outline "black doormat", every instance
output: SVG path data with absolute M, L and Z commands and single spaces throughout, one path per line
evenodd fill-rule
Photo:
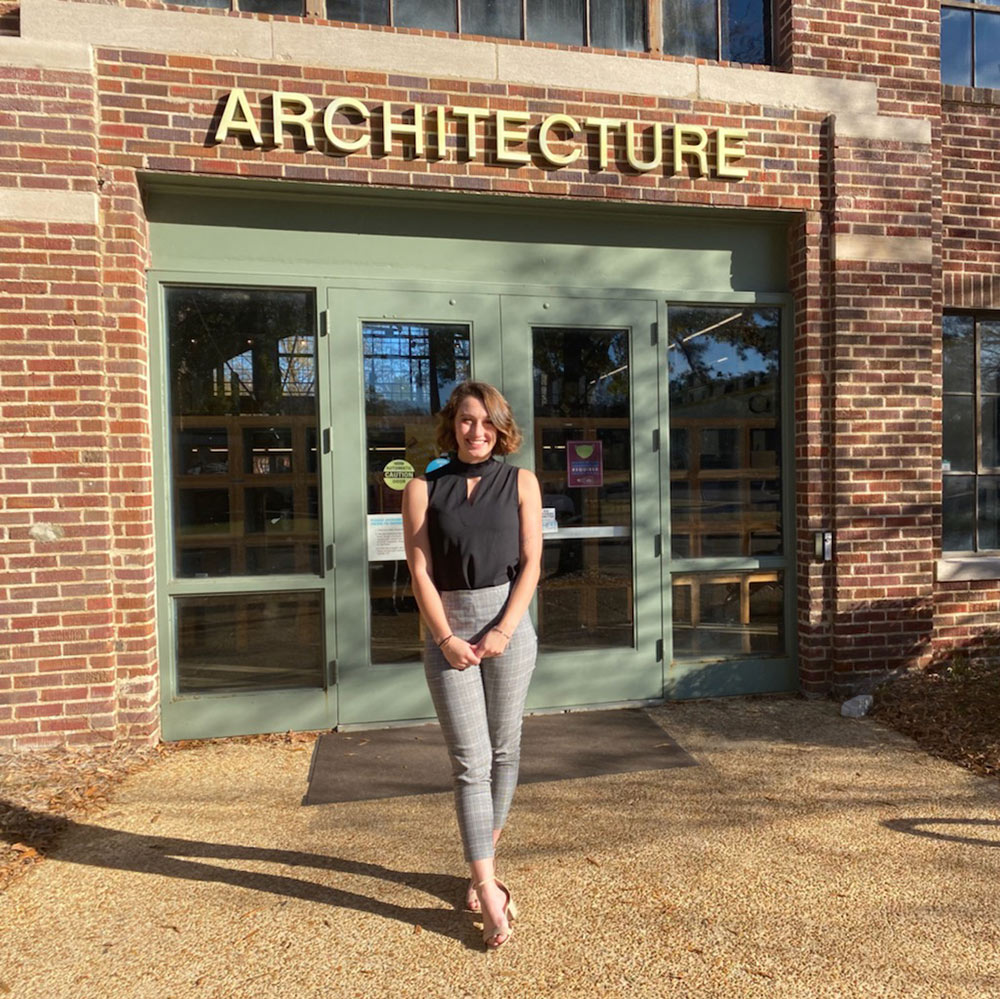
M 520 783 L 528 783 L 697 765 L 695 761 L 642 709 L 619 709 L 529 716 L 524 719 Z M 303 803 L 307 805 L 443 792 L 451 789 L 450 767 L 440 728 L 434 725 L 324 734 L 316 742 L 309 777 L 309 785 Z

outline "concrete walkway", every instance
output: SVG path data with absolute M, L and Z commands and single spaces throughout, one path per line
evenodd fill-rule
M 907 740 L 870 721 L 841 720 L 836 704 L 780 700 L 720 700 L 665 706 L 651 712 L 700 766 L 523 786 L 501 849 L 500 867 L 522 910 L 512 941 L 497 954 L 484 955 L 472 917 L 456 910 L 464 884 L 450 794 L 302 808 L 310 751 L 302 746 L 217 744 L 177 753 L 125 782 L 101 817 L 71 829 L 55 855 L 0 897 L 0 995 L 29 999 L 104 999 L 438 997 L 865 997 L 958 999 L 1000 996 L 1000 785 L 926 756 Z

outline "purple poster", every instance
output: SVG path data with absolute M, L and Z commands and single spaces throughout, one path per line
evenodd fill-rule
M 569 487 L 590 487 L 603 485 L 603 468 L 602 441 L 567 441 L 567 483 Z

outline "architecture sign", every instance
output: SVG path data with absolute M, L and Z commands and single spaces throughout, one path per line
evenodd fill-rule
M 308 149 L 343 156 L 366 151 L 371 155 L 393 155 L 398 149 L 428 160 L 477 159 L 515 166 L 533 164 L 549 169 L 570 166 L 586 156 L 594 169 L 606 170 L 617 159 L 636 172 L 679 171 L 690 166 L 698 176 L 738 180 L 748 176 L 748 168 L 739 164 L 746 154 L 747 129 L 731 127 L 707 128 L 699 125 L 600 117 L 575 117 L 561 112 L 543 116 L 517 110 L 421 104 L 400 105 L 385 100 L 372 106 L 356 97 L 338 96 L 320 108 L 309 95 L 277 90 L 263 97 L 258 114 L 242 88 L 234 88 L 225 96 L 222 114 L 214 133 L 215 142 L 224 142 L 234 136 L 247 137 L 254 146 L 284 147 L 287 135 L 299 136 Z M 267 141 L 263 124 L 271 131 Z

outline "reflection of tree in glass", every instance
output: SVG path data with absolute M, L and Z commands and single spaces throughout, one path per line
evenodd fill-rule
M 765 0 L 728 0 L 724 3 L 723 24 L 723 50 L 721 58 L 732 61 L 754 64 L 764 64 L 770 62 L 770 4 Z
M 1000 392 L 1000 322 L 979 319 L 978 328 L 980 344 L 980 385 L 983 392 L 995 393 Z
M 973 317 L 968 315 L 944 315 L 942 323 L 943 371 L 944 391 L 972 393 L 974 389 L 974 361 L 975 327 Z
M 173 410 L 177 414 L 268 413 L 312 412 L 315 398 L 314 305 L 311 292 L 218 288 L 168 288 L 166 298 Z
M 755 309 L 735 310 L 723 307 L 694 307 L 690 308 L 670 308 L 670 344 L 668 349 L 671 396 L 676 396 L 692 386 L 709 386 L 720 381 L 740 380 L 752 375 L 768 381 L 776 378 L 779 364 L 780 314 L 778 309 Z
M 536 416 L 569 416 L 596 415 L 628 417 L 629 374 L 628 337 L 626 331 L 583 330 L 559 328 L 547 328 L 534 330 L 533 349 L 535 399 Z
M 396 414 L 430 414 L 440 411 L 455 384 L 469 377 L 469 350 L 468 327 L 461 325 L 393 324 L 385 325 L 365 323 L 363 337 L 366 405 L 369 415 Z

